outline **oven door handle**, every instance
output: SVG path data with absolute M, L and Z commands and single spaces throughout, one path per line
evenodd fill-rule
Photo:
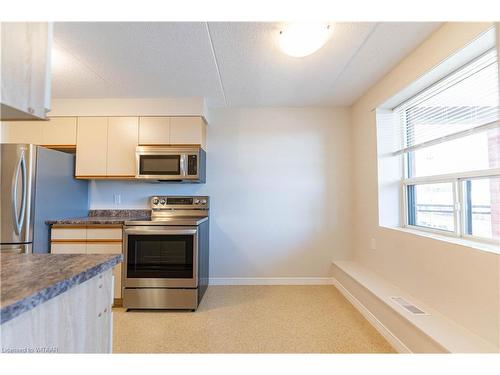
M 148 227 L 136 228 L 133 227 L 129 228 L 125 228 L 124 231 L 126 234 L 139 235 L 194 235 L 197 233 L 197 229 L 169 229 L 154 227 Z

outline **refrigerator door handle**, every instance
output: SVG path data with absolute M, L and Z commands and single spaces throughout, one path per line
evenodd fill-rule
M 22 226 L 24 222 L 27 194 L 27 177 L 26 168 L 25 153 L 23 149 L 15 171 L 13 175 L 12 184 L 12 201 L 14 228 L 17 235 L 20 235 Z M 19 176 L 20 171 L 22 175 L 22 194 L 21 207 L 19 212 L 17 205 L 17 197 L 18 193 L 17 188 Z

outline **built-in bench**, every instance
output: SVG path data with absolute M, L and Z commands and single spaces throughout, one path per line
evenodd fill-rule
M 486 353 L 498 353 L 500 349 L 456 323 L 442 314 L 414 298 L 379 275 L 358 263 L 350 261 L 333 261 L 333 267 L 334 283 L 339 290 L 374 326 L 391 344 L 394 348 L 400 352 L 429 353 L 469 353 L 473 352 Z M 400 304 L 405 301 L 409 303 L 411 312 Z M 401 297 L 403 301 L 394 299 L 393 297 Z M 415 308 L 423 311 L 418 313 Z

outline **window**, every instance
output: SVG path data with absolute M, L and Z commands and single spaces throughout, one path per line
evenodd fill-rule
M 492 49 L 394 109 L 399 116 L 401 144 L 396 154 L 403 156 L 404 169 L 402 183 L 404 202 L 403 209 L 404 225 L 413 228 L 481 241 L 500 242 L 500 106 L 497 52 Z

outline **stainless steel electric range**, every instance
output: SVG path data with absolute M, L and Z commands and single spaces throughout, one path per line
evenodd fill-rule
M 146 220 L 125 222 L 124 233 L 123 306 L 128 309 L 187 309 L 196 310 L 208 286 L 209 268 L 209 198 L 205 196 L 154 196 L 150 198 L 151 220 Z

